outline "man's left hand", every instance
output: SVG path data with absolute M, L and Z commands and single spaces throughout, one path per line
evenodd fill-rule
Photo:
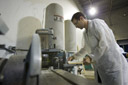
M 87 56 L 83 59 L 83 64 L 86 65 L 91 64 L 91 58 Z

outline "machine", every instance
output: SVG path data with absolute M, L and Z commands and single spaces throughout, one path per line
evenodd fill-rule
M 39 34 L 41 41 L 42 56 L 42 68 L 47 68 L 52 67 L 56 69 L 63 69 L 63 63 L 64 65 L 66 58 L 65 53 L 66 52 L 60 49 L 57 49 L 56 47 L 55 40 L 56 42 L 56 37 L 54 37 L 54 32 L 52 28 L 46 28 L 44 29 L 40 29 L 36 30 L 36 33 Z

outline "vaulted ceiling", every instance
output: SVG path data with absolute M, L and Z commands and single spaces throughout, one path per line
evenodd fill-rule
M 98 12 L 98 14 L 101 14 L 115 10 L 128 6 L 128 0 L 76 0 L 80 6 L 81 7 L 82 7 L 83 12 L 88 15 L 88 10 L 90 6 L 93 6 L 97 8 Z

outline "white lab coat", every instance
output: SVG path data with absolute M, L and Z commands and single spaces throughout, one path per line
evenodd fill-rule
M 95 62 L 95 69 L 96 81 L 97 79 L 97 73 L 98 73 L 101 79 L 102 83 L 102 85 L 128 85 L 128 80 L 127 82 L 128 76 L 128 64 L 125 58 L 122 54 L 120 50 L 120 48 L 116 42 L 115 38 L 112 31 L 104 21 L 100 19 L 96 19 L 92 20 L 89 20 L 88 27 L 88 29 L 84 31 L 83 36 L 84 34 L 85 43 L 84 47 L 78 52 L 75 54 L 74 55 L 75 58 L 82 56 L 85 56 L 87 52 L 87 50 L 90 56 Z

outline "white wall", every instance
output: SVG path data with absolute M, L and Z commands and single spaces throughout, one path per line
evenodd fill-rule
M 53 3 L 57 3 L 63 7 L 64 19 L 64 20 L 71 19 L 71 18 L 74 13 L 80 11 L 73 0 L 0 0 L 0 16 L 4 21 L 7 26 L 8 26 L 9 30 L 6 34 L 7 35 L 0 35 L 0 44 L 3 44 L 15 46 L 20 49 L 28 49 L 30 45 L 33 33 L 36 31 L 34 30 L 44 27 L 44 19 L 45 9 L 49 4 Z
M 63 8 L 64 12 L 64 18 L 65 20 L 70 19 L 75 12 L 79 11 L 79 10 L 73 0 L 0 0 L 0 10 L 1 16 L 0 16 L 5 22 L 5 23 L 9 28 L 9 30 L 6 35 L 6 39 L 3 38 L 4 36 L 0 37 L 0 38 L 2 41 L 0 44 L 3 43 L 7 43 L 12 45 L 16 45 L 17 41 L 17 38 L 23 40 L 24 40 L 25 37 L 29 37 L 33 34 L 36 29 L 41 28 L 43 27 L 44 13 L 45 9 L 48 5 L 52 3 L 56 3 L 60 4 Z M 26 43 L 27 43 L 27 42 L 24 42 L 23 45 Z M 30 42 L 29 41 L 28 43 L 29 46 Z M 28 46 L 27 47 L 24 48 L 28 48 Z M 27 38 L 26 39 L 27 41 Z

